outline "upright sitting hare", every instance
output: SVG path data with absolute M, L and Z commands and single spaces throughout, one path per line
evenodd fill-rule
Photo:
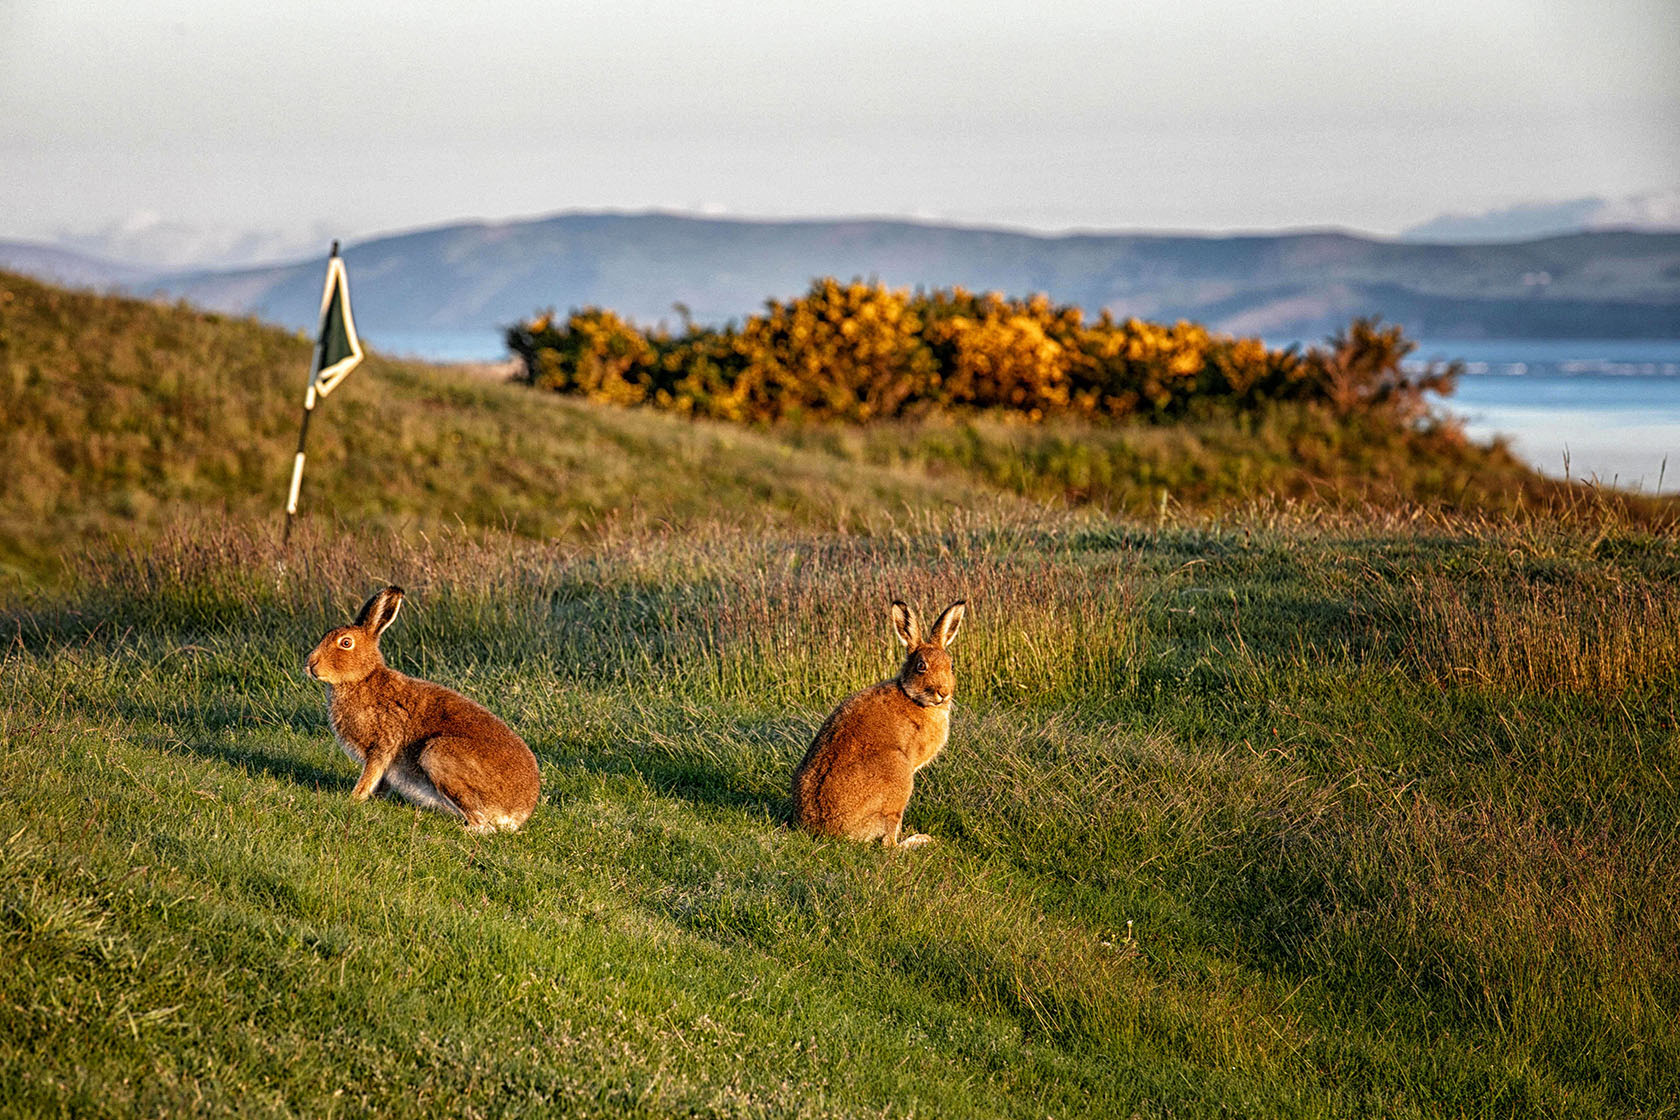
M 793 794 L 799 826 L 812 832 L 909 848 L 932 841 L 925 833 L 899 840 L 902 817 L 912 791 L 914 773 L 934 758 L 947 741 L 954 681 L 953 666 L 947 650 L 962 622 L 966 605 L 960 600 L 945 609 L 924 641 L 915 613 L 901 601 L 892 603 L 893 627 L 909 651 L 898 676 L 860 691 L 842 701 L 822 725 L 793 777 Z
M 489 710 L 446 687 L 406 676 L 386 666 L 378 646 L 380 636 L 396 617 L 405 592 L 393 585 L 369 598 L 353 624 L 330 630 L 306 659 L 307 675 L 329 685 L 329 717 L 334 732 L 344 752 L 363 769 L 351 797 L 358 802 L 387 787 L 413 803 L 457 816 L 474 833 L 521 827 L 537 803 L 539 784 L 537 760 L 524 742 Z

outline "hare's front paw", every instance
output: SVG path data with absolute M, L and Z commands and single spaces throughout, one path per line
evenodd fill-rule
M 920 847 L 934 843 L 934 838 L 927 834 L 915 834 L 899 841 L 898 847 L 905 849 Z

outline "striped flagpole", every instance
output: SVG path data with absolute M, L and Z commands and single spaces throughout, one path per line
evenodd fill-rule
M 318 398 L 317 378 L 321 369 L 326 339 L 326 328 L 329 309 L 324 299 L 321 315 L 321 319 L 312 356 L 298 442 L 294 460 L 285 510 L 286 515 L 281 546 L 287 547 L 296 513 L 305 461 L 305 446 L 311 417 Z M 329 258 L 329 293 L 331 286 L 331 259 L 339 257 L 339 242 L 334 239 Z
M 282 545 L 289 543 L 289 538 L 296 512 L 305 460 L 305 446 L 309 423 L 317 398 L 312 368 L 310 384 L 307 389 L 297 449 L 295 454 L 286 507 L 286 517 Z

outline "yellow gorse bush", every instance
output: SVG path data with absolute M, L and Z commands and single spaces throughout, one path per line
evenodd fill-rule
M 1340 413 L 1383 413 L 1410 422 L 1425 413 L 1427 391 L 1450 392 L 1457 366 L 1406 367 L 1404 360 L 1414 347 L 1397 328 L 1362 319 L 1318 349 L 1270 348 L 1258 339 L 1233 339 L 1188 322 L 1165 325 L 1132 319 L 1116 322 L 1106 311 L 1090 322 L 1082 310 L 1036 295 L 1024 300 L 956 288 L 914 293 L 873 283 L 822 278 L 798 299 L 767 302 L 762 312 L 721 329 L 687 322 L 681 334 L 637 328 L 609 310 L 585 307 L 559 321 L 551 311 L 508 331 L 509 347 L 522 359 L 522 379 L 536 386 L 621 405 L 644 404 L 691 414 L 732 420 L 835 419 L 858 422 L 950 409 L 1013 413 L 1034 421 L 1050 416 L 1171 418 L 1201 409 L 1252 409 L 1274 400 L 1314 400 Z

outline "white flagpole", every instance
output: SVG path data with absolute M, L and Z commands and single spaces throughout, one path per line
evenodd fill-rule
M 295 454 L 286 507 L 286 516 L 281 547 L 287 546 L 296 512 L 305 460 L 305 446 L 310 419 L 317 400 L 316 380 L 321 366 L 325 341 L 325 330 L 329 309 L 329 300 L 324 296 L 310 368 L 297 449 Z M 331 259 L 339 256 L 339 243 L 336 239 L 332 244 L 329 260 L 327 288 L 330 294 L 332 278 Z

